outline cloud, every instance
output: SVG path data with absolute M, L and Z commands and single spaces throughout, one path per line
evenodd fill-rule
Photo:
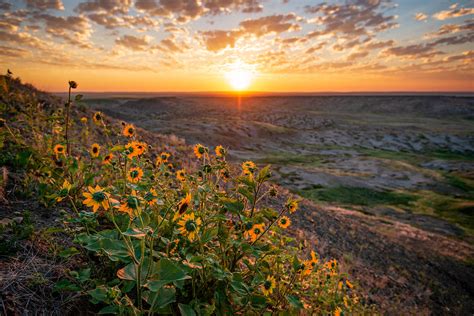
M 42 10 L 52 9 L 57 10 L 64 10 L 64 6 L 61 0 L 26 0 L 26 4 L 27 8 Z
M 6 57 L 24 57 L 29 53 L 27 50 L 19 48 L 16 48 L 4 46 L 0 46 L 0 55 Z
M 417 13 L 416 13 L 414 17 L 415 20 L 419 21 L 423 21 L 427 20 L 428 16 L 425 14 L 421 12 Z
M 245 20 L 239 23 L 242 30 L 247 33 L 250 33 L 258 37 L 271 33 L 281 33 L 283 32 L 300 30 L 301 26 L 296 22 L 300 19 L 293 13 L 283 15 L 275 15 L 267 16 L 256 19 L 251 19 Z
M 101 25 L 110 30 L 115 29 L 120 27 L 125 28 L 146 28 L 144 29 L 154 28 L 158 26 L 159 22 L 149 17 L 145 16 L 138 16 L 128 15 L 120 16 L 112 15 L 105 13 L 93 13 L 86 16 L 89 18 L 89 19 L 97 24 Z
M 2 1 L 0 0 L 0 10 L 5 11 L 9 11 L 11 7 L 11 4 L 7 2 Z
M 470 19 L 465 21 L 465 23 L 461 24 L 445 24 L 441 26 L 437 32 L 432 33 L 428 34 L 428 38 L 438 37 L 443 35 L 456 33 L 466 31 L 474 31 L 474 19 Z
M 312 54 L 317 51 L 323 48 L 326 44 L 326 42 L 323 42 L 319 43 L 309 48 L 304 52 L 307 54 Z
M 233 48 L 237 40 L 241 33 L 240 31 L 232 31 L 217 30 L 204 32 L 202 34 L 204 37 L 205 43 L 208 50 L 216 52 L 229 47 Z
M 382 56 L 394 56 L 410 58 L 424 58 L 433 57 L 440 54 L 443 54 L 443 52 L 437 51 L 435 49 L 436 44 L 431 43 L 423 44 L 417 44 L 405 46 L 401 46 L 393 47 L 387 49 L 382 52 Z
M 370 53 L 367 51 L 360 51 L 352 53 L 346 58 L 349 61 L 353 61 L 367 56 Z
M 440 20 L 444 20 L 452 18 L 460 17 L 462 16 L 474 14 L 474 8 L 457 8 L 457 4 L 450 6 L 450 9 L 438 12 L 433 15 L 434 18 Z
M 176 18 L 178 22 L 183 23 L 196 19 L 204 15 L 215 15 L 223 13 L 229 13 L 234 10 L 243 12 L 244 13 L 254 13 L 263 11 L 263 6 L 260 4 L 261 0 L 136 0 L 135 7 L 139 10 L 144 11 L 151 15 L 167 17 L 172 18 Z
M 90 0 L 85 2 L 79 3 L 75 9 L 76 12 L 80 13 L 97 12 L 101 12 L 109 14 L 115 14 L 120 13 L 124 14 L 128 12 L 132 2 L 131 0 Z
M 88 40 L 92 32 L 92 29 L 88 21 L 85 17 L 77 16 L 69 16 L 65 17 L 61 16 L 56 16 L 48 14 L 33 14 L 33 20 L 41 20 L 45 22 L 45 31 L 50 34 L 63 39 L 70 44 L 76 45 L 82 48 L 92 48 L 92 44 Z
M 148 36 L 136 37 L 137 36 L 127 35 L 122 36 L 122 37 L 115 40 L 115 43 L 128 49 L 136 51 L 143 51 L 148 49 L 149 47 L 148 46 L 151 40 L 152 39 Z
M 308 21 L 323 27 L 323 29 L 315 31 L 307 35 L 312 37 L 325 35 L 329 34 L 341 36 L 347 38 L 351 38 L 363 36 L 369 36 L 369 34 L 383 31 L 397 26 L 398 24 L 395 22 L 396 16 L 390 15 L 386 15 L 380 11 L 389 5 L 389 1 L 373 0 L 359 0 L 355 1 L 349 1 L 344 4 L 328 4 L 324 3 L 312 6 L 306 6 L 305 11 L 316 16 Z
M 291 13 L 284 15 L 275 15 L 267 16 L 255 19 L 249 19 L 239 22 L 239 28 L 232 30 L 215 30 L 202 32 L 207 49 L 211 51 L 218 51 L 230 47 L 234 47 L 238 39 L 242 37 L 249 36 L 261 37 L 270 34 L 279 34 L 279 33 L 295 31 L 302 29 L 298 22 L 300 19 L 296 14 Z

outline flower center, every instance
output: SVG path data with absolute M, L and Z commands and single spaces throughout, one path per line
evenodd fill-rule
M 93 150 L 94 153 L 97 153 L 98 149 L 97 147 L 94 147 Z
M 254 231 L 254 233 L 258 235 L 259 233 L 260 235 L 260 231 L 261 232 L 259 228 L 255 228 Z
M 132 178 L 137 178 L 139 174 L 137 170 L 135 170 L 130 173 L 130 174 Z
M 196 225 L 195 221 L 191 220 L 189 220 L 185 223 L 185 227 L 188 232 L 193 232 L 197 229 L 197 225 Z
M 100 191 L 101 192 L 96 192 L 92 194 L 92 196 L 94 200 L 95 201 L 99 203 L 104 201 L 106 197 L 104 193 Z
M 264 288 L 267 290 L 271 289 L 272 285 L 270 280 L 269 282 L 268 280 L 264 282 Z
M 128 131 L 129 134 L 133 134 L 134 131 L 133 128 L 129 128 Z

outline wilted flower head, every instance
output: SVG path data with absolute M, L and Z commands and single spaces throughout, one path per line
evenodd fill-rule
M 76 89 L 78 85 L 77 84 L 75 81 L 69 81 L 69 87 L 73 89 Z

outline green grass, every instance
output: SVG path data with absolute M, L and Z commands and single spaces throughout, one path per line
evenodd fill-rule
M 307 198 L 318 201 L 322 201 L 334 203 L 368 206 L 385 205 L 402 205 L 407 206 L 412 202 L 416 201 L 416 197 L 410 194 L 388 191 L 379 191 L 367 188 L 357 187 L 337 186 L 339 187 L 327 188 L 313 188 L 305 190 L 300 190 L 298 193 Z
M 394 151 L 379 149 L 357 148 L 357 151 L 366 156 L 384 159 L 407 161 L 414 163 L 419 163 L 436 159 L 443 160 L 468 161 L 474 161 L 474 154 L 472 153 L 464 154 L 456 152 L 445 150 L 427 151 L 419 153 L 412 152 Z

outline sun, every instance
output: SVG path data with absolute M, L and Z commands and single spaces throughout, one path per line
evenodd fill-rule
M 238 91 L 242 91 L 247 89 L 250 85 L 252 81 L 253 77 L 253 73 L 252 72 L 247 65 L 240 63 L 235 63 L 229 67 L 231 68 L 224 74 L 227 80 L 234 90 Z

